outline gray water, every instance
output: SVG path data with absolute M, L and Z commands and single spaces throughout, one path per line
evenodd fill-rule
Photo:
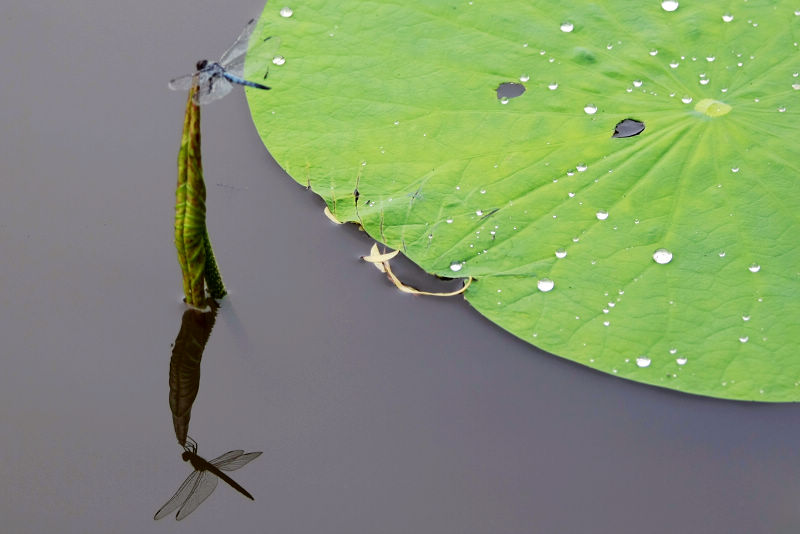
M 323 202 L 290 179 L 272 160 L 256 134 L 241 90 L 203 109 L 203 156 L 208 187 L 209 229 L 230 296 L 224 300 L 203 356 L 201 380 L 189 430 L 206 459 L 238 448 L 265 454 L 231 475 L 256 498 L 253 503 L 223 484 L 188 519 L 152 518 L 191 470 L 180 458 L 168 403 L 169 361 L 184 309 L 172 232 L 176 157 L 186 97 L 167 90 L 166 80 L 192 70 L 196 60 L 221 53 L 248 18 L 259 15 L 262 2 L 159 1 L 113 2 L 5 0 L 0 8 L 0 360 L 0 510 L 3 533 L 275 532 L 280 533 L 784 533 L 800 528 L 800 408 L 792 405 L 763 405 L 716 401 L 626 382 L 540 352 L 485 321 L 461 299 L 427 299 L 400 294 L 375 268 L 359 261 L 372 242 L 352 226 L 335 226 L 323 216 Z M 412 281 L 436 285 L 407 265 L 397 270 Z

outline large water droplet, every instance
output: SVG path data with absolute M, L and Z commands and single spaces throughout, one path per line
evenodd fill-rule
M 567 256 L 567 252 L 564 248 L 560 248 L 555 251 L 555 256 L 560 259 L 565 257 Z
M 497 98 L 501 100 L 502 103 L 507 103 L 509 99 L 515 98 L 523 94 L 526 90 L 524 85 L 514 82 L 504 82 L 499 85 L 496 90 Z M 503 102 L 504 98 L 506 102 Z
M 451 271 L 456 272 L 457 272 L 461 270 L 463 266 L 463 262 L 456 262 L 458 261 L 450 263 L 450 267 Z
M 643 83 L 641 80 L 635 80 L 632 82 L 634 87 L 641 87 Z
M 273 64 L 278 65 L 278 66 L 283 65 L 286 61 L 286 60 L 283 56 L 279 55 L 275 56 L 274 56 L 272 60 Z
M 583 172 L 587 170 L 588 166 L 585 163 L 581 163 L 577 165 L 576 168 L 578 172 Z
M 673 255 L 670 251 L 664 248 L 660 248 L 653 253 L 653 258 L 656 263 L 661 264 L 666 264 L 672 261 Z
M 574 25 L 570 22 L 565 22 L 560 25 L 560 30 L 563 32 L 568 33 L 573 31 L 574 27 Z
M 672 12 L 676 10 L 679 6 L 679 2 L 675 0 L 662 0 L 661 5 L 662 9 L 668 12 Z
M 522 74 L 519 78 L 521 82 L 526 82 L 530 80 L 530 76 L 526 74 Z
M 760 265 L 756 263 L 752 263 L 748 268 L 749 271 L 755 273 L 760 271 Z
M 552 83 L 548 84 L 548 89 L 552 90 L 556 90 L 558 87 L 558 83 L 556 82 L 550 82 Z
M 289 7 L 283 7 L 280 11 L 279 13 L 281 17 L 288 18 L 292 16 L 293 14 L 293 10 Z
M 684 96 L 681 100 L 684 104 L 688 104 L 692 102 L 692 97 L 688 96 Z
M 745 336 L 747 335 L 739 337 L 739 340 L 741 343 L 745 343 L 749 341 L 749 336 Z
M 636 358 L 636 365 L 641 368 L 643 368 L 648 367 L 651 363 L 651 359 L 646 356 L 641 356 Z
M 722 20 L 727 23 L 728 22 L 730 22 L 734 20 L 734 16 L 731 14 L 727 13 L 722 15 Z
M 626 138 L 636 136 L 646 129 L 644 123 L 640 121 L 632 119 L 625 119 L 616 124 L 614 132 L 612 135 L 613 138 Z
M 592 104 L 588 104 L 583 108 L 586 114 L 592 115 L 596 113 L 597 112 L 597 108 L 596 106 Z
M 680 366 L 682 366 L 686 364 L 688 360 L 686 357 L 678 357 L 680 358 L 676 358 L 676 363 Z
M 554 287 L 554 283 L 551 279 L 543 278 L 537 281 L 537 287 L 541 292 L 547 292 L 551 291 Z
M 607 219 L 609 215 L 607 211 L 601 210 L 599 210 L 596 214 L 597 219 L 600 220 L 605 220 Z

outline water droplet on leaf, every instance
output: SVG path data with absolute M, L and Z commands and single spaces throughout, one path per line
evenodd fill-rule
M 554 283 L 551 279 L 543 278 L 537 281 L 537 287 L 541 292 L 547 292 L 551 291 L 554 287 Z
M 636 365 L 641 368 L 643 368 L 648 367 L 651 363 L 651 359 L 646 356 L 641 356 L 636 358 Z
M 280 11 L 279 13 L 281 17 L 288 18 L 292 16 L 293 14 L 293 10 L 289 7 L 283 7 Z
M 662 9 L 668 12 L 672 12 L 676 10 L 679 6 L 679 2 L 675 0 L 662 0 L 661 5 Z
M 653 253 L 653 258 L 656 263 L 661 264 L 666 264 L 672 261 L 673 255 L 668 249 L 660 248 Z

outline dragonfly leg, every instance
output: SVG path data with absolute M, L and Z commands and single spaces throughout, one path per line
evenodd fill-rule
M 186 444 L 182 447 L 187 451 L 196 453 L 197 449 L 197 443 L 194 439 L 187 435 Z

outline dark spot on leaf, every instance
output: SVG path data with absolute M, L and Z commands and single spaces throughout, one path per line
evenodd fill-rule
M 590 65 L 596 63 L 597 59 L 593 52 L 585 48 L 581 47 L 576 47 L 573 52 L 573 61 L 580 64 L 586 65 Z
M 646 128 L 643 122 L 632 119 L 624 119 L 615 126 L 615 130 L 612 136 L 614 138 L 626 138 L 638 135 Z
M 512 82 L 505 82 L 500 84 L 496 90 L 498 100 L 504 97 L 510 99 L 515 98 L 521 95 L 525 92 L 525 88 L 523 84 Z

